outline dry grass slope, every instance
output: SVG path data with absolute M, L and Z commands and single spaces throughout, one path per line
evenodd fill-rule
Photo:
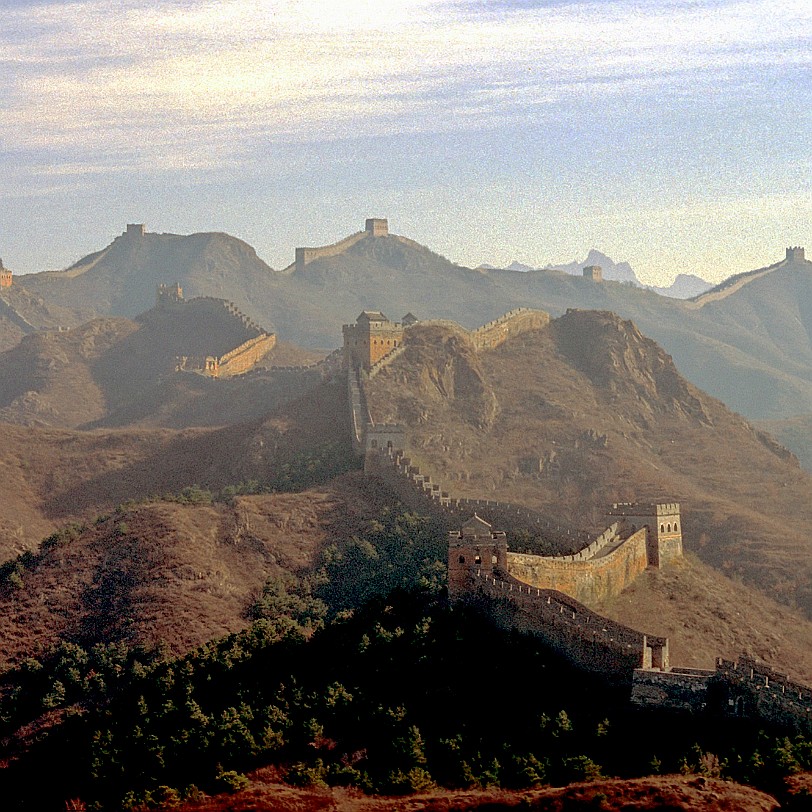
M 689 576 L 698 606 L 684 600 L 665 602 L 672 627 L 691 628 L 695 615 L 714 611 L 716 596 L 733 590 L 749 618 L 743 623 L 732 613 L 718 619 L 721 634 L 702 650 L 706 666 L 713 654 L 735 654 L 744 640 L 732 630 L 752 623 L 748 644 L 781 667 L 792 668 L 793 652 L 804 648 L 802 672 L 809 677 L 812 627 L 791 613 L 780 615 L 788 626 L 797 623 L 797 634 L 778 651 L 759 641 L 759 634 L 769 641 L 772 619 L 756 623 L 760 609 L 747 603 L 748 588 L 756 588 L 812 616 L 812 567 L 806 528 L 812 519 L 812 479 L 791 455 L 740 417 L 678 376 L 670 357 L 632 325 L 609 313 L 573 311 L 540 331 L 513 339 L 474 358 L 469 347 L 462 354 L 466 370 L 475 370 L 480 399 L 458 397 L 453 372 L 463 334 L 437 327 L 413 329 L 405 352 L 369 384 L 368 399 L 376 422 L 405 422 L 409 427 L 409 455 L 457 495 L 502 500 L 528 505 L 574 528 L 595 531 L 605 525 L 604 508 L 613 502 L 667 498 L 682 502 L 685 546 L 718 571 L 749 584 L 746 588 L 707 570 Z M 526 455 L 540 459 L 544 471 L 535 477 L 518 473 L 518 460 Z M 482 412 L 495 415 L 487 422 L 475 418 Z

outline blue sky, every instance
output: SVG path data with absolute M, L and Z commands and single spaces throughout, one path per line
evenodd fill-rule
M 583 258 L 590 246 L 630 263 L 645 281 L 665 283 L 682 271 L 715 280 L 780 259 L 787 244 L 812 244 L 812 4 L 805 0 L 605 0 L 601 2 L 449 2 L 430 0 L 335 0 L 323 3 L 288 0 L 22 2 L 5 0 L 0 33 L 0 257 L 18 273 L 59 268 L 106 244 L 130 222 L 146 222 L 150 231 L 226 231 L 249 241 L 274 268 L 289 264 L 295 246 L 329 243 L 361 227 L 366 216 L 387 216 L 392 228 L 463 264 L 523 262 L 534 265 Z

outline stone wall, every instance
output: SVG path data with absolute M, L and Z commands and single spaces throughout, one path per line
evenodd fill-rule
M 633 675 L 631 702 L 639 707 L 653 707 L 688 712 L 693 714 L 705 711 L 708 700 L 708 687 L 715 672 L 711 670 L 674 668 L 670 671 L 662 672 L 647 670 L 636 670 Z
M 693 713 L 708 713 L 715 716 L 731 716 L 753 719 L 808 735 L 812 730 L 812 688 L 790 681 L 786 676 L 746 656 L 742 656 L 736 663 L 718 657 L 715 670 L 676 668 L 662 673 L 638 670 L 634 672 L 631 701 L 638 706 L 662 708 Z
M 572 596 L 583 603 L 591 604 L 617 595 L 634 582 L 645 570 L 649 564 L 647 550 L 647 531 L 644 527 L 625 540 L 616 535 L 617 524 L 609 539 L 619 545 L 606 554 L 589 554 L 586 549 L 573 556 L 559 557 L 547 557 L 508 553 L 508 571 L 520 580 L 533 586 L 557 590 Z
M 489 349 L 497 347 L 513 336 L 523 333 L 544 328 L 550 323 L 550 316 L 546 312 L 522 308 L 517 308 L 471 332 L 471 336 L 477 350 Z
M 716 697 L 709 696 L 709 700 L 718 702 L 723 710 L 732 715 L 757 718 L 784 728 L 791 728 L 807 734 L 812 733 L 812 688 L 792 681 L 786 676 L 748 657 L 742 656 L 736 663 L 721 658 L 717 660 L 715 679 L 711 684 L 716 690 Z
M 26 319 L 9 303 L 0 296 L 0 315 L 8 319 L 20 328 L 26 334 L 35 332 L 38 328 L 33 325 Z
M 227 377 L 244 373 L 251 368 L 276 346 L 276 334 L 265 334 L 251 339 L 219 358 L 219 377 Z
M 472 576 L 472 590 L 494 600 L 492 613 L 500 624 L 507 627 L 538 634 L 552 647 L 580 667 L 627 681 L 631 681 L 636 668 L 668 668 L 668 639 L 648 635 L 599 615 L 563 593 L 530 587 L 512 578 L 486 575 L 473 571 Z
M 365 439 L 367 427 L 372 422 L 366 404 L 365 398 L 360 383 L 360 370 L 350 368 L 347 372 L 350 427 L 351 440 L 353 452 L 360 455 L 365 452 Z
M 305 266 L 316 259 L 332 257 L 342 253 L 350 248 L 361 240 L 371 236 L 371 233 L 366 231 L 359 231 L 333 244 L 319 247 L 297 247 L 295 250 L 295 260 L 294 265 L 296 272 L 300 272 Z
M 533 587 L 561 591 L 586 604 L 595 603 L 618 594 L 644 572 L 650 562 L 647 546 L 648 530 L 642 527 L 627 538 L 620 535 L 618 522 L 613 524 L 596 538 L 582 532 L 558 528 L 540 515 L 523 507 L 496 501 L 452 498 L 440 483 L 435 482 L 398 448 L 387 448 L 380 442 L 377 448 L 366 447 L 365 471 L 383 478 L 402 502 L 413 509 L 443 516 L 449 526 L 468 518 L 474 513 L 496 527 L 508 529 L 512 532 L 523 530 L 550 540 L 556 544 L 581 545 L 577 553 L 565 556 L 541 556 L 507 552 L 507 569 L 512 576 Z

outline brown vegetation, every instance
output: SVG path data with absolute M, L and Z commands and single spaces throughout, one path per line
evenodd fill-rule
M 0 488 L 5 495 L 0 511 L 0 561 L 32 547 L 66 521 L 81 520 L 92 521 L 97 514 L 107 512 L 123 502 L 168 493 L 196 484 L 215 490 L 249 480 L 265 481 L 283 464 L 305 450 L 346 441 L 344 388 L 321 383 L 306 396 L 271 411 L 266 419 L 219 429 L 98 431 L 83 432 L 2 425 L 3 443 L 0 452 Z
M 543 812 L 574 812 L 578 810 L 596 810 L 632 812 L 646 812 L 665 809 L 688 812 L 770 812 L 779 808 L 777 801 L 765 793 L 732 782 L 698 776 L 668 776 L 626 780 L 602 780 L 559 788 L 518 791 L 496 790 L 440 791 L 409 796 L 405 798 L 364 796 L 355 791 L 336 789 L 299 790 L 274 781 L 274 770 L 265 770 L 252 776 L 251 786 L 235 795 L 221 795 L 196 803 L 187 803 L 182 808 L 183 812 L 245 812 L 261 809 L 265 812 L 298 812 L 302 810 L 322 810 L 334 812 L 466 812 L 477 810 L 492 812 L 515 809 Z
M 368 488 L 360 473 L 339 478 L 328 486 L 294 494 L 272 494 L 236 497 L 231 503 L 186 504 L 163 502 L 135 505 L 99 518 L 88 527 L 61 534 L 19 579 L 0 587 L 0 611 L 5 619 L 0 630 L 0 664 L 5 665 L 40 652 L 64 639 L 87 647 L 100 642 L 119 641 L 153 646 L 162 643 L 177 654 L 247 626 L 249 606 L 258 599 L 266 581 L 310 571 L 323 544 L 361 532 L 366 522 L 378 515 L 384 504 L 375 489 Z

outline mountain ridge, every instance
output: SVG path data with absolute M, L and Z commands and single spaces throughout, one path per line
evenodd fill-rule
M 413 312 L 420 318 L 447 318 L 471 329 L 519 306 L 538 308 L 558 317 L 572 307 L 613 311 L 634 322 L 667 349 L 681 370 L 693 382 L 752 419 L 779 419 L 812 412 L 812 363 L 782 342 L 776 345 L 770 333 L 776 321 L 775 313 L 763 313 L 763 322 L 749 323 L 734 311 L 719 323 L 712 301 L 701 307 L 610 280 L 600 283 L 554 270 L 524 272 L 464 268 L 407 239 L 391 235 L 366 237 L 338 255 L 318 257 L 298 271 L 284 273 L 271 270 L 245 243 L 223 235 L 168 238 L 175 246 L 174 260 L 154 248 L 165 238 L 147 235 L 117 239 L 142 243 L 143 251 L 133 248 L 133 264 L 112 264 L 109 254 L 80 278 L 59 280 L 52 274 L 20 281 L 48 301 L 95 307 L 101 314 L 139 312 L 151 306 L 155 283 L 178 281 L 190 293 L 224 297 L 281 338 L 311 348 L 331 348 L 339 343 L 342 323 L 365 308 L 393 313 Z M 747 295 L 751 283 L 724 297 L 728 309 L 735 311 L 738 301 L 751 308 Z M 778 262 L 771 276 L 778 289 L 790 269 Z M 102 273 L 107 276 L 94 286 L 91 280 Z M 812 347 L 808 334 L 800 348 Z

